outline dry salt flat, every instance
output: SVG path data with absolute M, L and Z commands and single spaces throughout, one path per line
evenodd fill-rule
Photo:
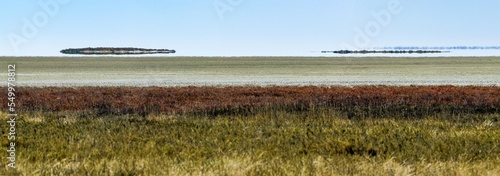
M 353 57 L 0 57 L 0 63 L 6 66 L 10 64 L 16 64 L 16 80 L 17 86 L 232 86 L 255 85 L 261 86 L 282 85 L 350 86 L 363 85 L 469 85 L 500 86 L 500 57 L 361 57 L 357 58 Z M 3 74 L 1 79 L 7 80 L 7 75 Z M 6 80 L 0 84 L 6 87 Z

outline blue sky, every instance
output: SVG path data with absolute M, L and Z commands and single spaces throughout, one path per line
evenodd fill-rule
M 86 47 L 132 47 L 176 49 L 176 56 L 276 56 L 289 55 L 298 56 L 315 55 L 309 51 L 331 50 L 349 48 L 365 48 L 406 45 L 415 46 L 448 46 L 461 45 L 500 46 L 500 10 L 500 1 L 494 0 L 471 1 L 467 0 L 446 1 L 413 0 L 288 0 L 116 0 L 0 0 L 0 56 L 46 56 L 59 55 L 60 49 Z

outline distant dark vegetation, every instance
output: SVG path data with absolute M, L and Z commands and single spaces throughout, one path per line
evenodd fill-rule
M 322 53 L 326 53 L 345 54 L 416 54 L 435 53 L 439 53 L 448 52 L 448 51 L 428 50 L 377 50 L 339 50 L 335 51 L 321 51 Z
M 438 53 L 447 53 L 451 50 L 500 50 L 500 46 L 388 46 L 384 47 L 376 47 L 372 49 L 358 50 L 347 50 L 325 51 L 321 51 L 321 53 L 325 53 L 346 54 L 415 54 Z
M 394 50 L 499 50 L 500 48 L 500 46 L 393 46 L 395 47 L 389 46 L 385 46 L 387 47 L 377 47 L 373 49 Z
M 60 52 L 64 54 L 72 54 L 93 55 L 128 55 L 149 54 L 168 54 L 177 52 L 175 50 L 163 49 L 155 49 L 133 48 L 129 47 L 123 48 L 103 47 L 93 48 L 89 48 L 91 47 L 87 48 L 73 48 L 61 50 Z

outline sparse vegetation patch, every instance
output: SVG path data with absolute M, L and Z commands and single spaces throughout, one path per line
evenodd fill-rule
M 0 168 L 0 173 L 19 175 L 253 175 L 494 175 L 500 174 L 500 138 L 499 87 L 418 86 L 400 87 L 378 86 L 344 87 L 317 87 L 307 86 L 303 87 L 138 87 L 81 87 L 77 88 L 51 87 L 39 88 L 21 87 L 17 88 L 19 107 L 16 170 L 10 170 L 5 167 Z M 6 136 L 9 123 L 0 123 L 3 137 L 1 144 L 5 149 L 8 144 Z M 8 117 L 3 112 L 0 116 L 5 122 Z M 2 160 L 3 165 L 7 165 L 7 160 Z

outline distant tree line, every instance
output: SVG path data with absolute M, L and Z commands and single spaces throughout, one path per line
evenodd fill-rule
M 163 49 L 150 49 L 140 48 L 124 47 L 120 48 L 106 47 L 99 47 L 93 48 L 89 47 L 87 48 L 74 48 L 64 49 L 60 51 L 61 53 L 66 54 L 73 54 L 94 55 L 121 55 L 142 54 L 169 54 L 177 52 L 175 50 Z
M 441 53 L 446 51 L 430 50 L 378 50 L 380 51 L 374 50 L 338 50 L 336 51 L 321 51 L 321 53 L 326 53 L 345 54 L 410 54 L 417 53 L 415 54 L 434 53 Z
M 399 46 L 389 47 L 385 46 L 387 47 L 378 47 L 374 49 L 394 50 L 496 50 L 500 49 L 500 46 Z

